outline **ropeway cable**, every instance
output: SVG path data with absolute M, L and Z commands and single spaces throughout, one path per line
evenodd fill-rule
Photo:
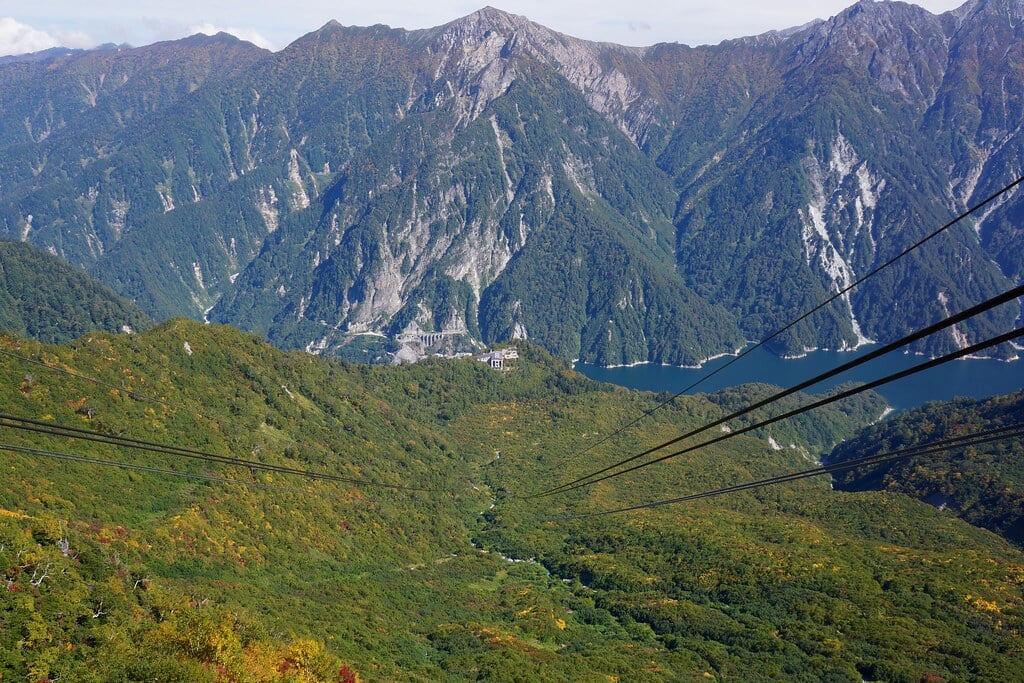
M 121 469 L 220 483 L 225 483 L 280 492 L 306 494 L 342 500 L 349 500 L 344 496 L 316 490 L 277 486 L 260 482 L 244 480 L 200 473 L 194 473 L 165 469 L 144 465 L 89 457 L 76 454 L 0 443 L 0 450 L 34 456 L 45 457 L 61 460 L 102 466 L 115 467 Z M 360 497 L 360 501 L 367 501 Z
M 689 385 L 627 423 L 587 446 L 579 454 L 583 454 L 604 443 L 643 420 L 737 362 L 755 350 L 763 346 L 823 308 L 834 302 L 870 278 L 962 220 L 1024 182 L 1023 175 L 985 199 L 974 205 L 931 233 L 927 235 L 884 263 L 876 267 L 806 312 L 753 345 L 744 349 L 721 366 L 699 378 Z
M 623 475 L 692 451 L 727 440 L 751 431 L 863 392 L 983 350 L 1024 336 L 1024 326 L 1011 331 L 953 352 L 899 372 L 890 374 L 866 384 L 850 389 L 776 416 L 720 436 L 631 467 L 554 491 L 546 495 L 560 494 Z
M 569 518 L 581 518 L 607 515 L 658 507 L 711 497 L 730 494 L 796 480 L 886 463 L 918 456 L 974 446 L 1017 437 L 1024 436 L 1024 422 L 1012 425 L 926 444 L 919 445 L 886 453 L 873 455 L 783 475 L 683 496 L 620 508 L 573 515 Z
M 981 313 L 1009 302 L 1024 295 L 1024 285 L 1019 285 L 1003 293 L 912 333 L 900 339 L 782 391 L 778 392 L 744 408 L 641 452 L 571 481 L 526 497 L 530 498 L 541 497 L 573 488 L 585 481 L 715 427 L 760 408 L 882 356 Z
M 353 484 L 374 487 L 424 492 L 438 492 L 430 489 L 397 484 L 391 484 L 315 471 L 300 469 L 226 456 L 199 450 L 166 445 L 154 442 L 113 435 L 4 413 L 0 413 L 0 427 L 15 429 L 68 438 L 76 439 L 177 456 L 264 471 Z

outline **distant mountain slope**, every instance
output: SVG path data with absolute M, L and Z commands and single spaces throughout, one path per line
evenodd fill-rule
M 579 40 L 490 7 L 437 28 L 414 31 L 330 23 L 272 54 L 227 36 L 197 37 L 145 47 L 0 63 L 0 230 L 79 263 L 158 318 L 183 314 L 258 330 L 279 345 L 332 353 L 361 333 L 398 333 L 414 322 L 420 330 L 459 332 L 486 343 L 526 336 L 563 357 L 608 364 L 648 361 L 690 365 L 766 335 L 1021 174 L 1024 155 L 1024 1 L 973 0 L 939 16 L 909 4 L 861 2 L 823 22 L 710 46 L 659 45 L 638 49 Z M 1023 273 L 1020 227 L 1024 198 L 1019 188 L 772 343 L 785 355 L 889 339 L 1006 288 Z M 1005 328 L 1021 311 L 1009 306 L 915 347 L 936 354 Z
M 1024 546 L 1024 439 L 1014 438 L 969 448 L 929 455 L 843 473 L 836 477 L 836 488 L 851 491 L 876 490 L 898 491 L 952 511 L 970 523 L 992 530 L 1020 546 Z M 1015 424 L 1024 420 L 1024 394 L 1018 393 L 977 401 L 964 399 L 947 403 L 932 403 L 868 428 L 856 437 L 837 446 L 825 461 L 831 463 L 901 449 L 962 434 Z
M 181 132 L 205 122 L 200 92 L 206 84 L 229 82 L 268 53 L 224 33 L 124 50 L 98 50 L 30 62 L 18 62 L 0 67 L 0 108 L 4 143 L 0 156 L 0 184 L 6 197 L 0 217 L 8 235 L 55 251 L 61 257 L 85 267 L 123 294 L 137 300 L 155 317 L 165 317 L 190 305 L 201 312 L 203 301 L 180 289 L 176 274 L 183 272 L 193 282 L 218 254 L 256 249 L 243 226 L 196 232 L 194 221 L 183 231 L 175 221 L 160 220 L 187 188 L 191 201 L 215 192 L 212 183 L 226 175 L 215 168 L 228 162 L 221 148 L 190 149 Z M 136 287 L 122 272 L 146 274 L 148 287 Z M 235 223 L 222 207 L 215 223 Z M 110 254 L 119 245 L 130 253 Z M 98 265 L 106 257 L 110 266 Z
M 257 328 L 279 343 L 324 351 L 354 331 L 383 329 L 396 334 L 414 319 L 423 329 L 465 331 L 488 342 L 514 338 L 534 339 L 565 358 L 585 357 L 613 365 L 646 356 L 662 362 L 693 364 L 711 354 L 741 347 L 743 339 L 727 312 L 702 300 L 678 280 L 673 268 L 671 221 L 664 211 L 673 199 L 669 178 L 648 164 L 629 139 L 599 115 L 560 76 L 538 66 L 530 56 L 513 54 L 484 68 L 506 69 L 500 88 L 467 101 L 467 86 L 446 75 L 433 83 L 392 131 L 358 154 L 325 193 L 316 218 L 283 225 L 239 279 L 233 292 L 211 311 L 211 319 Z M 434 39 L 448 45 L 447 32 Z
M 131 303 L 60 259 L 27 244 L 0 240 L 0 330 L 51 343 L 69 341 L 95 329 L 117 332 L 126 328 L 139 331 L 153 324 L 148 316 Z
M 678 221 L 680 270 L 699 293 L 715 301 L 730 302 L 748 333 L 753 336 L 847 284 L 1021 174 L 1022 65 L 1024 61 L 1024 4 L 1016 0 L 981 0 L 940 17 L 903 3 L 861 2 L 833 18 L 768 45 L 736 43 L 737 52 L 759 51 L 773 68 L 726 74 L 727 84 L 714 86 L 728 100 L 725 109 L 741 114 L 733 126 L 717 132 L 714 157 L 706 153 L 687 163 L 683 155 L 703 134 L 682 124 L 659 162 L 685 185 Z M 1018 268 L 996 243 L 1022 245 L 1009 217 L 1021 210 L 1020 188 L 855 291 L 849 301 L 810 321 L 781 342 L 786 353 L 801 352 L 801 346 L 851 347 L 866 338 L 886 340 L 975 301 L 1013 281 Z M 1007 309 L 962 329 L 968 341 L 1012 323 L 1021 311 Z M 959 331 L 918 346 L 932 354 L 965 343 Z M 769 81 L 747 85 L 749 80 L 767 75 Z M 763 292 L 779 293 L 773 301 Z

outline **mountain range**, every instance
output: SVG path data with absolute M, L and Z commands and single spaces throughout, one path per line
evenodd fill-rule
M 253 330 L 280 346 L 337 355 L 362 335 L 441 332 L 484 343 L 528 338 L 562 357 L 606 365 L 646 361 L 690 365 L 761 338 L 1021 175 L 1024 155 L 1024 1 L 974 0 L 940 16 L 900 2 L 860 2 L 826 21 L 709 46 L 661 45 L 633 48 L 576 39 L 491 7 L 426 31 L 344 26 L 334 21 L 274 54 L 225 35 L 0 61 L 0 233 L 37 245 L 81 266 L 157 319 L 181 314 Z M 1024 204 L 1016 188 L 774 341 L 772 350 L 787 355 L 889 339 L 1004 290 L 1024 272 L 1019 236 Z M 936 354 L 1006 329 L 1022 312 L 1014 304 L 914 348 Z

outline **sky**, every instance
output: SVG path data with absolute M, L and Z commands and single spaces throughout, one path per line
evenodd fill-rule
M 310 0 L 270 2 L 263 0 L 0 0 L 0 55 L 19 54 L 60 46 L 87 49 L 103 43 L 126 43 L 136 46 L 203 33 L 211 34 L 223 30 L 268 49 L 277 50 L 334 18 L 342 24 L 362 26 L 380 24 L 411 29 L 437 26 L 471 13 L 488 3 L 507 12 L 523 15 L 554 30 L 580 38 L 640 46 L 663 42 L 677 42 L 691 45 L 716 44 L 723 40 L 802 25 L 817 18 L 828 18 L 851 4 L 854 0 L 788 0 L 780 3 L 761 0 L 511 0 L 434 0 L 430 2 L 409 2 L 405 0 Z M 915 3 L 936 14 L 963 4 L 964 0 L 919 0 Z

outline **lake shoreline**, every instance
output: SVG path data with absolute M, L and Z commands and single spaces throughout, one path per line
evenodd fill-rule
M 706 361 L 699 369 L 646 362 L 627 366 L 603 367 L 574 362 L 573 368 L 592 379 L 638 390 L 674 393 L 699 381 L 699 385 L 687 393 L 711 393 L 742 384 L 759 382 L 785 387 L 792 386 L 870 352 L 876 345 L 842 351 L 816 350 L 798 358 L 786 358 L 774 355 L 762 347 L 749 350 L 740 362 L 732 363 L 743 350 Z M 936 400 L 948 400 L 960 396 L 977 398 L 1024 389 L 1024 362 L 1014 359 L 969 357 L 959 359 L 966 362 L 952 362 L 880 387 L 876 389 L 897 412 Z M 816 394 L 846 382 L 865 382 L 915 366 L 928 357 L 923 354 L 904 352 L 878 358 L 809 389 Z
M 603 365 L 599 366 L 583 363 L 577 357 L 569 362 L 575 370 L 577 365 L 612 370 L 642 366 L 651 366 L 689 370 L 702 370 L 707 364 L 726 357 L 734 358 L 740 356 L 746 349 L 757 342 L 750 341 L 747 345 L 733 352 L 723 352 L 709 357 L 694 365 L 677 365 L 669 363 L 661 363 L 646 360 L 623 364 Z M 783 360 L 799 360 L 804 359 L 815 353 L 853 354 L 869 350 L 873 347 L 878 346 L 879 342 L 872 342 L 867 344 L 861 344 L 856 347 L 835 349 L 815 347 L 805 349 L 801 354 L 775 356 Z M 1009 358 L 1002 358 L 973 355 L 968 355 L 953 362 L 975 360 L 994 361 L 1006 363 L 1013 363 L 1023 359 L 1017 355 Z M 931 360 L 937 357 L 904 350 L 901 355 L 910 356 Z M 1008 342 L 1015 350 L 1024 351 L 1024 346 L 1020 346 L 1012 342 Z

